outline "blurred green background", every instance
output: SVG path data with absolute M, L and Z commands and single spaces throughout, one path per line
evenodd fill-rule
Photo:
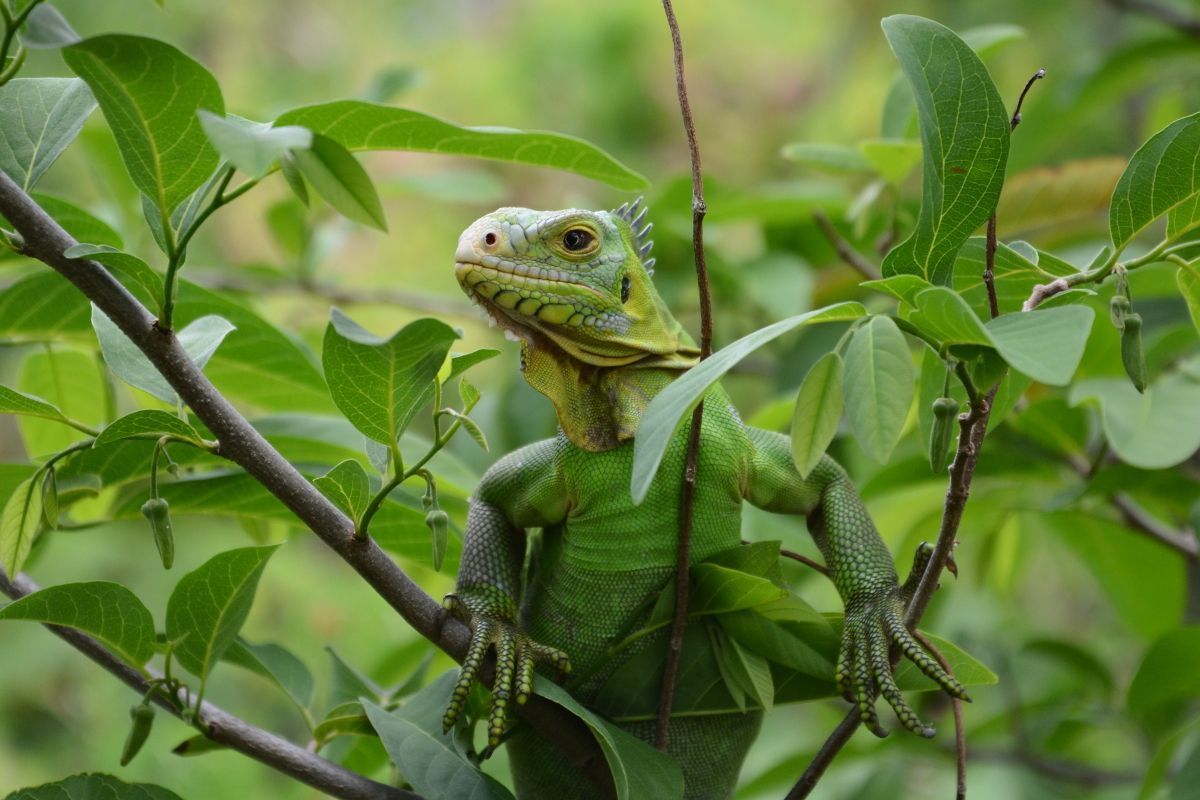
M 1166 122 L 1200 108 L 1200 44 L 1147 17 L 1120 13 L 1100 1 L 822 0 L 709 3 L 679 2 L 691 97 L 708 180 L 717 346 L 777 318 L 854 294 L 857 281 L 812 225 L 811 210 L 824 208 L 867 253 L 896 213 L 902 223 L 914 213 L 920 177 L 909 176 L 899 202 L 864 179 L 820 173 L 782 159 L 781 147 L 795 141 L 846 143 L 879 136 L 881 108 L 898 70 L 878 26 L 893 12 L 926 15 L 960 31 L 1013 24 L 987 63 L 1009 103 L 1033 71 L 1045 66 L 1049 77 L 1033 90 L 1012 149 L 1010 177 L 1030 168 L 1096 159 L 1030 177 L 1031 189 L 1000 214 L 1002 238 L 1021 236 L 1085 264 L 1105 231 L 1102 212 L 1125 157 Z M 649 178 L 661 288 L 685 324 L 695 331 L 684 142 L 676 105 L 668 33 L 659 4 L 648 0 L 411 1 L 219 0 L 55 0 L 79 33 L 132 32 L 162 37 L 197 58 L 219 79 L 229 112 L 264 121 L 294 106 L 348 96 L 377 98 L 467 124 L 553 130 L 592 140 Z M 1148 725 L 1126 713 L 1126 690 L 1150 642 L 1183 621 L 1186 577 L 1180 560 L 1098 517 L 1065 508 L 1075 499 L 1068 469 L 1005 425 L 989 443 L 962 530 L 961 578 L 942 590 L 924 624 L 975 653 L 1001 676 L 1000 686 L 979 688 L 967 714 L 972 798 L 1133 797 L 1168 724 Z M 549 404 L 518 380 L 516 349 L 483 323 L 453 282 L 450 254 L 462 228 L 499 205 L 613 207 L 631 198 L 601 185 L 548 170 L 404 153 L 370 155 L 364 160 L 384 196 L 391 233 L 383 236 L 317 211 L 312 229 L 290 238 L 263 216 L 288 193 L 276 179 L 215 219 L 195 243 L 185 278 L 241 294 L 257 311 L 317 348 L 331 303 L 349 308 L 364 325 L 384 334 L 425 313 L 439 316 L 464 330 L 462 349 L 498 345 L 504 354 L 473 374 L 485 397 L 477 415 L 493 446 L 489 456 L 461 436 L 445 459 L 468 478 L 514 446 L 554 431 Z M 82 771 L 115 771 L 132 694 L 35 625 L 0 626 L 0 792 Z M 424 645 L 348 568 L 310 536 L 259 523 L 251 532 L 257 541 L 291 538 L 266 571 L 245 636 L 284 643 L 313 667 L 321 687 L 329 677 L 326 644 L 383 684 L 397 683 L 419 663 Z M 42 582 L 114 579 L 130 585 L 159 618 L 175 579 L 219 550 L 247 543 L 245 525 L 223 519 L 178 520 L 178 563 L 172 575 L 155 568 L 141 521 L 51 537 L 28 568 Z M 816 798 L 949 797 L 953 791 L 952 729 L 945 704 L 924 698 L 941 731 L 932 743 L 899 733 L 882 743 L 861 732 L 829 771 Z M 922 439 L 914 433 L 885 469 L 870 463 L 848 438 L 835 443 L 905 571 L 916 542 L 935 536 L 945 482 L 921 463 Z M 187 798 L 315 796 L 310 791 L 238 755 L 219 753 L 184 759 L 169 752 L 189 731 L 161 714 L 149 745 L 121 777 L 162 783 Z M 122 230 L 131 251 L 151 252 L 135 193 L 113 159 L 110 135 L 98 113 L 41 187 L 87 207 Z M 744 767 L 741 798 L 780 798 L 844 711 L 831 702 L 777 708 Z M 744 416 L 786 426 L 789 393 L 841 331 L 820 328 L 757 355 L 728 383 Z M 225 666 L 211 686 L 211 699 L 252 721 L 296 738 L 305 733 L 296 711 L 252 675 Z M 1170 515 L 1196 497 L 1193 472 L 1162 477 L 1129 468 L 1122 478 Z M 748 538 L 783 538 L 787 547 L 814 552 L 802 525 L 747 512 Z M 831 587 L 796 568 L 790 577 L 822 611 L 840 608 Z M 0 418 L 0 461 L 24 461 L 24 445 L 12 418 Z M 11 384 L 33 346 L 0 347 L 0 379 Z M 56 52 L 34 52 L 24 75 L 68 74 Z M 1146 297 L 1166 296 L 1171 273 L 1148 270 L 1134 286 Z M 451 587 L 452 577 L 406 564 L 435 597 Z M 1100 337 L 1082 369 L 1113 375 L 1101 356 L 1113 343 Z M 1039 226 L 1026 211 L 1035 203 L 1054 226 Z M 439 655 L 430 675 L 451 666 Z M 1164 316 L 1180 304 L 1163 298 Z M 502 755 L 488 770 L 503 775 Z

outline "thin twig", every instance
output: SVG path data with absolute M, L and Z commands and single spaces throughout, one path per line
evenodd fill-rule
M 992 318 L 998 317 L 1000 313 L 994 282 L 994 267 L 997 244 L 997 211 L 994 209 L 987 223 L 987 229 L 985 259 L 986 263 L 984 272 L 982 277 L 986 287 L 990 314 Z M 1010 119 L 1010 133 L 1014 131 L 1022 120 L 1021 111 L 1025 98 L 1035 82 L 1045 77 L 1045 69 L 1038 69 L 1028 80 L 1020 94 Z
M 0 172 L 0 212 L 23 238 L 23 254 L 44 262 L 72 283 L 120 328 L 148 359 L 219 441 L 219 454 L 237 464 L 275 496 L 364 579 L 378 595 L 391 605 L 416 631 L 459 661 L 465 656 L 470 631 L 416 584 L 373 540 L 355 538 L 353 522 L 312 485 L 264 439 L 204 375 L 171 332 L 158 329 L 153 316 L 104 267 L 91 259 L 68 259 L 62 254 L 78 243 L 6 175 Z M 535 696 L 518 708 L 521 715 L 558 747 L 581 772 L 599 785 L 611 787 L 611 778 L 599 746 L 584 724 L 560 706 Z
M 998 381 L 984 397 L 973 396 L 967 411 L 959 416 L 960 433 L 954 460 L 950 467 L 950 478 L 940 526 L 933 552 L 905 613 L 905 625 L 914 633 L 936 590 L 942 572 L 951 556 L 966 504 L 994 399 L 999 387 Z M 856 708 L 851 710 L 827 739 L 788 795 L 788 800 L 800 800 L 807 797 L 836 755 L 854 734 L 860 722 L 860 711 Z M 986 269 L 993 277 L 984 276 L 990 309 L 998 309 L 994 278 L 993 260 L 995 251 L 996 226 L 992 223 L 988 228 L 988 265 Z M 1010 132 L 1020 121 L 1020 106 L 1033 82 L 1045 74 L 1040 70 L 1027 83 L 1021 94 L 1010 123 Z
M 780 548 L 780 555 L 802 563 L 814 570 L 828 577 L 829 573 L 828 568 L 824 565 L 802 554 L 784 548 Z
M 1194 560 L 1200 559 L 1200 546 L 1195 535 L 1186 530 L 1176 530 L 1164 524 L 1150 514 L 1126 494 L 1117 491 L 1108 498 L 1128 526 L 1152 539 L 1180 553 L 1189 559 Z
M 952 697 L 951 701 L 955 727 L 955 744 L 957 775 L 956 788 L 956 800 L 965 800 L 967 792 L 966 768 L 967 758 L 966 742 L 962 708 L 962 701 L 956 697 Z M 934 657 L 945 672 L 953 676 L 953 668 L 939 648 L 935 646 L 931 640 L 918 630 L 914 630 L 913 635 Z
M 868 280 L 877 280 L 883 277 L 878 267 L 871 262 L 854 248 L 852 244 L 843 237 L 826 214 L 820 210 L 815 210 L 812 216 L 818 227 L 843 261 Z
M 1149 0 L 1104 0 L 1111 6 L 1119 10 L 1132 11 L 1158 20 L 1189 36 L 1200 37 L 1200 18 L 1191 16 L 1170 6 Z
M 679 515 L 680 523 L 677 558 L 675 607 L 667 656 L 662 678 L 656 728 L 655 746 L 665 752 L 669 741 L 670 719 L 676 684 L 679 660 L 686 628 L 693 514 L 704 404 L 701 400 L 692 414 Z M 701 331 L 700 360 L 707 358 L 712 352 L 712 303 L 703 240 L 703 223 L 707 208 L 704 200 L 700 153 L 686 86 L 682 40 L 671 0 L 661 0 L 672 38 L 677 95 L 688 144 L 692 183 L 692 237 L 699 301 Z
M 248 756 L 261 763 L 327 794 L 346 800 L 419 800 L 420 795 L 376 782 L 332 762 L 306 749 L 259 728 L 205 701 L 196 718 L 198 728 L 210 739 Z M 150 690 L 147 678 L 126 663 L 97 640 L 78 630 L 54 625 L 44 625 L 49 630 L 101 666 L 141 695 Z M 24 574 L 11 580 L 0 568 L 0 592 L 14 600 L 36 592 L 41 588 Z M 172 704 L 166 696 L 156 693 L 150 696 L 155 703 L 176 717 L 181 717 L 180 708 L 195 707 L 195 697 L 183 688 L 179 695 L 180 705 Z M 151 678 L 161 678 L 154 670 L 147 670 Z

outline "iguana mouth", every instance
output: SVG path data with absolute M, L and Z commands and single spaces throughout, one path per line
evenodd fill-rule
M 463 289 L 486 310 L 499 325 L 511 330 L 509 322 L 525 329 L 525 322 L 535 320 L 550 326 L 591 327 L 605 328 L 611 326 L 609 311 L 597 311 L 588 300 L 592 297 L 604 304 L 607 300 L 600 292 L 585 284 L 564 278 L 547 270 L 540 270 L 538 274 L 521 274 L 512 269 L 475 262 L 457 261 L 455 265 L 456 276 Z

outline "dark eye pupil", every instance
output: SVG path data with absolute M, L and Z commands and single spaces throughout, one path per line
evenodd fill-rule
M 626 302 L 629 299 L 631 283 L 630 278 L 627 276 L 622 278 L 621 291 L 621 298 L 622 302 Z
M 592 239 L 591 235 L 583 230 L 574 229 L 566 232 L 563 237 L 563 245 L 569 251 L 576 252 L 584 249 L 591 243 Z

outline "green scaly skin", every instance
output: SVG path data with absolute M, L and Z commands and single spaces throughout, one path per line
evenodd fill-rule
M 663 304 L 651 281 L 650 243 L 635 206 L 611 212 L 500 209 L 471 224 L 458 243 L 455 270 L 461 286 L 495 321 L 521 341 L 524 377 L 556 405 L 560 435 L 522 448 L 499 460 L 484 476 L 470 504 L 462 566 L 447 607 L 469 624 L 474 635 L 443 724 L 452 727 L 490 647 L 496 650 L 497 666 L 488 734 L 492 748 L 502 740 L 510 703 L 527 701 L 536 663 L 589 676 L 574 693 L 586 703 L 617 665 L 604 662 L 607 649 L 644 619 L 647 604 L 674 575 L 686 429 L 676 433 L 645 501 L 634 507 L 629 493 L 633 440 L 642 411 L 657 392 L 697 361 L 698 351 Z M 693 524 L 692 559 L 697 563 L 740 542 L 740 513 L 744 501 L 771 512 L 804 516 L 845 605 L 846 623 L 835 678 L 871 731 L 883 736 L 873 697 L 882 693 L 906 728 L 924 737 L 934 735 L 905 702 L 893 678 L 889 652 L 893 645 L 954 696 L 967 700 L 965 690 L 929 656 L 903 625 L 903 609 L 916 581 L 900 585 L 890 556 L 844 470 L 827 456 L 806 479 L 794 467 L 788 437 L 744 425 L 721 388 L 706 394 Z M 688 798 L 728 798 L 761 721 L 761 711 L 674 719 L 670 751 L 683 768 Z M 549 744 L 523 728 L 508 740 L 515 783 L 522 798 L 583 797 L 589 789 Z M 523 586 L 527 529 L 543 529 L 539 551 Z M 653 738 L 653 722 L 630 722 L 622 726 L 647 742 Z M 917 567 L 929 557 L 923 548 Z

